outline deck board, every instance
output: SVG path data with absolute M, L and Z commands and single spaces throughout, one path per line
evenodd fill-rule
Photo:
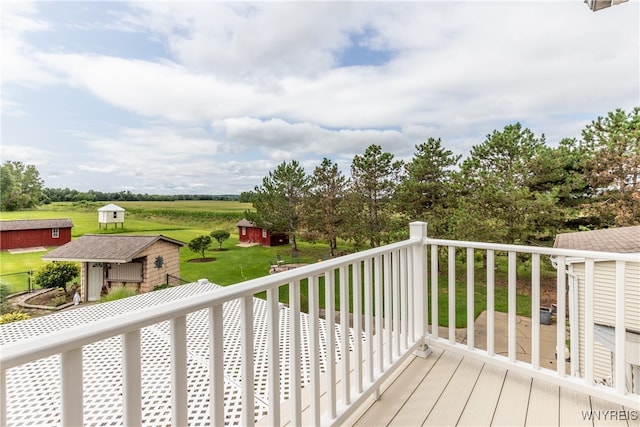
M 508 370 L 505 380 L 491 425 L 496 426 L 505 426 L 524 425 L 525 423 L 531 388 L 531 378 Z
M 526 420 L 526 426 L 559 426 L 559 398 L 560 396 L 559 387 L 543 381 L 534 379 L 532 383 Z
M 420 425 L 427 416 L 437 401 L 462 359 L 461 356 L 448 352 L 444 352 L 426 377 L 418 386 L 388 425 L 393 426 L 413 426 Z
M 387 425 L 398 412 L 413 392 L 424 379 L 437 361 L 443 350 L 433 350 L 433 353 L 426 359 L 415 357 L 398 378 L 387 388 L 376 402 L 375 409 L 366 412 L 354 425 L 366 427 Z
M 416 357 L 382 393 L 380 397 L 354 422 L 347 425 L 368 426 L 414 426 L 418 425 L 475 426 L 619 426 L 640 427 L 640 421 L 636 418 L 638 412 L 594 397 L 518 373 L 501 366 L 482 362 L 470 357 L 464 357 L 456 352 L 436 348 L 426 360 Z M 592 410 L 594 419 L 589 419 Z
M 498 401 L 507 371 L 505 369 L 492 365 L 485 364 L 482 369 L 471 395 L 458 422 L 458 426 L 487 426 L 491 424 L 493 417 L 496 405 Z
M 464 358 L 458 367 L 438 400 L 422 425 L 456 425 L 474 388 L 476 380 L 479 376 L 483 366 L 483 362 L 468 358 Z

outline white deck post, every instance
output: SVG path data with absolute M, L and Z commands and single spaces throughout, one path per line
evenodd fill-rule
M 83 425 L 83 351 L 81 347 L 61 353 L 61 426 L 78 426 Z
M 423 222 L 412 222 L 410 225 L 410 239 L 417 239 L 419 242 L 413 248 L 412 276 L 414 313 L 414 319 L 415 331 L 422 342 L 415 354 L 421 357 L 425 358 L 429 355 L 431 351 L 425 340 L 428 308 L 427 293 L 426 245 L 427 231 L 427 223 Z
M 122 373 L 123 379 L 123 407 L 124 405 L 123 424 L 126 426 L 136 426 L 142 424 L 141 385 L 141 337 L 140 330 L 136 330 L 122 335 L 123 359 Z

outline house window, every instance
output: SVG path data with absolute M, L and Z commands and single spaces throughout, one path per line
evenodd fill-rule
M 266 229 L 262 229 L 262 238 L 266 238 L 267 236 L 267 231 Z
M 246 227 L 242 227 L 242 234 L 243 236 L 246 235 Z
M 53 228 L 52 231 L 52 238 L 59 238 L 59 229 L 57 228 Z

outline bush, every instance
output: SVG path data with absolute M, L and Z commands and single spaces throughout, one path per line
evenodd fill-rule
M 100 299 L 100 302 L 106 302 L 113 301 L 129 297 L 138 294 L 138 291 L 135 289 L 129 288 L 125 286 L 120 286 L 112 288 L 107 295 L 103 295 Z
M 21 312 L 10 312 L 12 313 L 7 313 L 0 316 L 0 324 L 4 324 L 23 320 L 27 320 L 31 318 L 28 314 Z
M 35 284 L 43 288 L 63 288 L 66 294 L 66 284 L 78 276 L 80 272 L 80 268 L 76 263 L 68 262 L 51 262 L 44 265 L 35 275 Z

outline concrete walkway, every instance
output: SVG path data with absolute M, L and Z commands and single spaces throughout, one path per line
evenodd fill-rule
M 549 325 L 540 324 L 540 367 L 556 370 L 556 336 L 557 330 L 556 323 Z M 532 331 L 532 318 L 516 316 L 516 359 L 530 364 L 532 351 L 531 341 Z M 508 356 L 508 313 L 494 312 L 494 347 L 496 354 Z M 474 326 L 474 343 L 476 348 L 486 350 L 487 318 L 487 312 L 483 311 L 476 319 Z M 467 329 L 456 329 L 456 342 L 467 343 Z M 448 327 L 439 327 L 439 337 L 448 337 Z

